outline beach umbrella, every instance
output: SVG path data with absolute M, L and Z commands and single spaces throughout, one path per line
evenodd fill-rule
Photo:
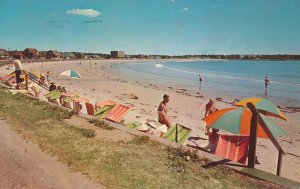
M 249 136 L 250 134 L 251 123 L 252 113 L 249 108 L 245 107 L 230 107 L 232 108 L 227 108 L 220 110 L 208 115 L 208 116 L 203 119 L 206 123 L 207 127 L 224 130 L 234 134 L 244 135 Z M 264 121 L 271 132 L 274 136 L 283 136 L 287 134 L 273 121 L 265 116 L 261 114 L 260 115 L 260 119 L 258 119 L 257 136 L 257 137 L 264 138 L 269 138 L 267 134 L 264 130 L 261 125 L 263 120 Z
M 287 119 L 285 115 L 270 101 L 266 99 L 262 98 L 246 98 L 248 99 L 244 99 L 234 104 L 237 106 L 247 106 L 247 103 L 251 102 L 251 103 L 255 105 L 256 109 L 261 113 L 265 115 L 270 116 L 276 117 L 284 120 L 287 121 Z
M 285 153 L 274 136 L 282 136 L 286 134 L 277 124 L 263 115 L 258 111 L 253 103 L 249 102 L 247 106 L 241 107 L 236 107 L 226 108 L 215 112 L 209 115 L 203 119 L 206 123 L 208 127 L 225 130 L 231 132 L 235 134 L 245 135 L 250 136 L 249 148 L 248 153 L 248 167 L 254 168 L 255 162 L 256 147 L 257 137 L 265 138 L 269 138 L 272 142 L 279 152 L 278 157 L 277 171 L 277 175 L 280 175 L 282 157 Z
M 73 70 L 68 70 L 66 71 L 65 71 L 59 74 L 59 75 L 68 76 L 68 77 L 80 79 L 81 77 L 81 75 L 77 72 Z

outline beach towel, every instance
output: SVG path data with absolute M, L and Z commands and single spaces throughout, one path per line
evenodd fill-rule
M 93 104 L 87 102 L 85 103 L 86 105 L 87 114 L 89 115 L 92 115 L 93 117 L 94 113 L 95 113 Z
M 2 81 L 4 84 L 11 86 L 15 83 L 16 83 L 16 78 L 15 77 L 11 77 L 6 80 Z
M 10 79 L 14 77 L 12 74 L 8 74 L 6 75 L 5 75 L 0 78 L 2 82 Z
M 55 100 L 59 98 L 61 96 L 61 92 L 58 90 L 54 90 L 44 95 L 45 97 L 51 99 L 51 100 Z
M 140 126 L 137 127 L 137 130 L 144 132 L 148 132 L 149 131 L 149 127 L 146 123 L 146 121 L 142 121 Z
M 111 100 L 104 100 L 106 101 L 97 102 L 95 105 L 96 108 L 100 108 L 106 105 L 116 105 L 117 103 Z
M 116 122 L 120 122 L 125 115 L 129 112 L 129 107 L 119 104 L 117 104 L 117 106 L 116 104 L 110 112 L 109 112 L 105 118 L 111 121 Z
M 94 116 L 98 116 L 96 117 L 100 120 L 104 120 L 104 119 L 109 112 L 113 109 L 114 105 L 107 105 L 103 106 L 95 112 Z
M 248 136 L 225 135 L 224 135 L 220 135 L 219 139 L 215 153 L 215 155 L 234 161 L 239 162 L 245 164 L 247 159 L 248 149 L 249 141 L 250 137 Z
M 28 78 L 32 80 L 39 81 L 40 78 L 37 74 L 27 71 L 24 72 L 28 75 Z
M 169 140 L 173 141 L 177 143 L 182 144 L 188 139 L 192 131 L 191 129 L 181 125 L 177 123 L 176 124 L 168 130 L 163 136 L 163 138 L 165 138 Z
M 141 126 L 143 124 L 139 122 L 134 121 L 136 122 L 129 123 L 125 125 L 128 127 L 133 128 L 137 128 Z
M 65 97 L 63 101 L 66 103 L 71 103 L 72 102 L 72 98 L 70 97 L 66 97 L 66 99 Z

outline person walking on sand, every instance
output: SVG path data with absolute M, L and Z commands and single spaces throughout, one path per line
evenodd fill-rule
M 22 78 L 21 79 L 21 74 L 23 70 L 22 68 L 22 64 L 20 60 L 16 59 L 17 60 L 14 60 L 13 64 L 15 68 L 16 81 L 17 87 L 16 85 L 16 89 L 19 89 L 19 84 L 25 80 Z
M 158 109 L 158 119 L 159 123 L 163 124 L 167 124 L 166 125 L 168 129 L 171 128 L 171 122 L 170 118 L 167 113 L 168 111 L 167 103 L 169 102 L 169 96 L 168 94 L 164 94 L 163 96 L 163 100 L 164 101 L 160 102 Z
M 199 75 L 199 90 L 201 90 L 202 82 L 202 78 L 200 74 Z
M 270 84 L 270 80 L 266 75 L 265 81 L 264 79 L 265 85 L 266 90 Z

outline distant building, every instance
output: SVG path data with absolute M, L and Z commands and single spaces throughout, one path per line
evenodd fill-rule
M 62 58 L 62 55 L 59 51 L 55 50 L 50 50 L 46 52 L 46 58 L 49 59 L 58 59 Z
M 40 54 L 38 50 L 35 48 L 26 48 L 23 52 L 24 56 L 29 59 L 33 59 L 40 58 Z
M 125 54 L 124 51 L 111 51 L 111 58 L 125 58 Z
M 66 59 L 76 59 L 76 57 L 74 53 L 70 52 L 63 52 L 63 58 Z
M 10 51 L 9 54 L 9 56 L 15 58 L 16 59 L 23 60 L 24 58 L 24 56 L 22 52 L 18 51 Z
M 4 59 L 9 58 L 9 54 L 7 50 L 3 49 L 0 49 L 0 59 Z

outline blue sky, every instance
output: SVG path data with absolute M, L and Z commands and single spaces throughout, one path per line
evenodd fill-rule
M 57 49 L 61 51 L 75 51 L 108 53 L 112 50 L 122 50 L 130 54 L 167 54 L 172 55 L 195 54 L 230 54 L 234 53 L 245 54 L 300 54 L 300 0 L 163 0 L 28 0 L 0 0 L 0 48 L 12 50 L 23 50 L 28 47 L 34 47 L 42 50 Z

